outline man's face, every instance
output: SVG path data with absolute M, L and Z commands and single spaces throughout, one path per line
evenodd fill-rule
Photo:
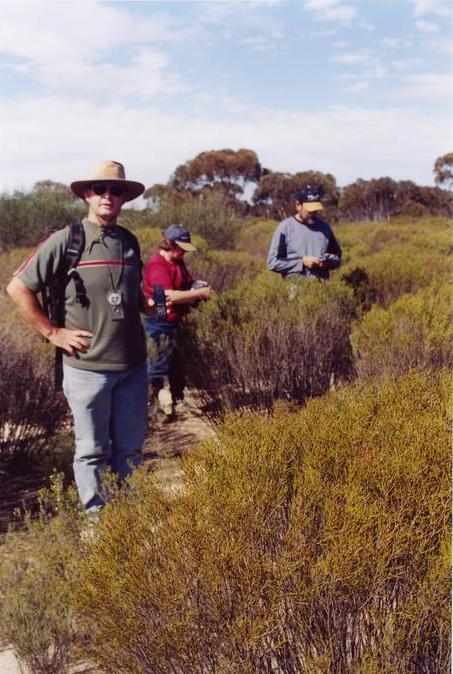
M 114 222 L 119 214 L 126 197 L 126 194 L 121 186 L 117 183 L 110 183 L 107 181 L 95 183 L 85 190 L 85 199 L 89 205 L 89 215 L 102 222 Z
M 181 248 L 179 245 L 173 242 L 172 241 L 170 253 L 173 260 L 179 260 L 183 258 L 186 252 L 186 251 Z
M 303 203 L 296 201 L 296 210 L 300 220 L 305 221 L 311 220 L 316 214 L 316 212 L 312 212 L 307 210 L 304 205 Z

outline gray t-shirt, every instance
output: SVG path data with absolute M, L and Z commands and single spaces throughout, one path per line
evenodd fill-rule
M 329 270 L 340 266 L 341 260 L 341 249 L 335 237 L 329 224 L 325 221 L 318 217 L 314 217 L 310 223 L 303 223 L 293 216 L 280 222 L 274 233 L 268 255 L 267 262 L 268 268 L 285 276 L 296 275 L 303 277 L 329 278 Z M 329 269 L 309 269 L 302 264 L 302 257 L 307 256 L 321 257 L 329 253 Z
M 124 371 L 146 360 L 146 349 L 144 333 L 140 318 L 141 275 L 140 262 L 130 244 L 130 237 L 120 225 L 101 227 L 85 218 L 82 222 L 86 236 L 85 248 L 76 269 L 84 284 L 88 306 L 82 306 L 76 299 L 76 288 L 73 279 L 65 287 L 65 327 L 92 331 L 91 345 L 86 353 L 79 352 L 75 358 L 64 354 L 63 359 L 66 364 L 76 368 L 99 371 L 103 370 Z M 40 293 L 56 274 L 65 252 L 69 236 L 69 228 L 67 227 L 54 233 L 41 244 L 32 255 L 14 274 L 34 293 Z M 112 320 L 111 308 L 106 296 L 115 289 L 121 294 L 124 313 L 123 320 Z

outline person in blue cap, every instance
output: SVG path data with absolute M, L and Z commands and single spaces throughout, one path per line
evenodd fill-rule
M 180 224 L 172 224 L 163 231 L 163 239 L 159 242 L 157 252 L 151 256 L 144 269 L 144 290 L 146 297 L 154 300 L 157 308 L 155 315 L 145 317 L 145 329 L 156 348 L 156 354 L 148 360 L 148 378 L 153 390 L 153 396 L 157 401 L 159 392 L 164 387 L 164 378 L 168 377 L 172 401 L 171 413 L 168 419 L 175 419 L 178 413 L 184 412 L 185 367 L 177 347 L 177 339 L 178 327 L 196 301 L 209 299 L 213 292 L 208 284 L 194 281 L 184 262 L 185 252 L 194 252 L 197 248 L 192 244 L 189 230 Z
M 296 210 L 295 214 L 279 223 L 274 233 L 268 254 L 267 263 L 269 269 L 287 277 L 328 279 L 330 270 L 340 267 L 342 251 L 339 244 L 329 224 L 318 215 L 323 209 L 321 201 L 322 193 L 319 187 L 307 185 L 298 192 L 295 198 Z

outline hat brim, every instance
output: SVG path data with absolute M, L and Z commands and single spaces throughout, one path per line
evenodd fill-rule
M 303 206 L 306 211 L 310 212 L 314 212 L 323 210 L 323 206 L 322 206 L 321 202 L 303 202 Z
M 187 252 L 194 252 L 197 250 L 195 246 L 191 243 L 175 240 L 174 243 L 180 247 L 183 250 Z
M 141 195 L 145 191 L 145 186 L 141 183 L 134 181 L 118 179 L 103 178 L 95 179 L 94 178 L 89 180 L 83 180 L 75 181 L 70 184 L 71 189 L 79 198 L 84 199 L 85 195 L 85 189 L 94 183 L 99 182 L 117 183 L 123 186 L 125 190 L 125 202 L 130 201 Z

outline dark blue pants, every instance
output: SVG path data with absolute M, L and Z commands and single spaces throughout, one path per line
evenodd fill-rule
M 148 379 L 153 387 L 156 394 L 163 386 L 163 377 L 168 376 L 173 403 L 184 398 L 185 377 L 184 362 L 179 353 L 177 347 L 177 341 L 178 323 L 175 321 L 160 322 L 150 317 L 145 317 L 145 330 L 155 345 L 156 353 L 148 361 Z

